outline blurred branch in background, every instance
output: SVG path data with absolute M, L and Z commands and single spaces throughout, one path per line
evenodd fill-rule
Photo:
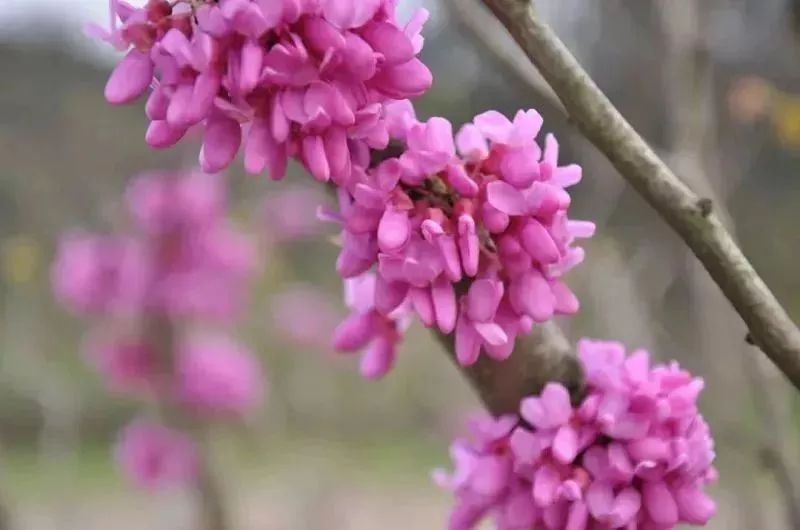
M 234 528 L 229 521 L 230 515 L 226 505 L 220 475 L 215 464 L 212 453 L 208 445 L 207 435 L 203 432 L 204 436 L 201 445 L 201 466 L 195 490 L 196 494 L 196 502 L 198 503 L 199 525 L 200 530 L 228 530 Z
M 554 89 L 579 129 L 605 154 L 620 173 L 662 216 L 694 252 L 747 324 L 753 340 L 776 364 L 800 390 L 800 331 L 746 258 L 713 212 L 713 200 L 699 197 L 679 179 L 653 151 L 598 88 L 554 32 L 539 18 L 529 0 L 483 0 L 504 25 Z
M 701 345 L 699 352 L 707 366 L 705 372 L 710 383 L 709 404 L 720 421 L 733 426 L 740 421 L 744 402 L 739 407 L 731 407 L 731 399 L 742 400 L 742 395 L 751 398 L 756 410 L 759 435 L 750 455 L 744 455 L 738 469 L 731 472 L 747 473 L 746 469 L 754 471 L 761 453 L 769 456 L 767 468 L 775 475 L 790 528 L 800 528 L 800 514 L 792 461 L 783 444 L 792 439 L 781 425 L 791 422 L 789 416 L 777 420 L 771 396 L 780 386 L 768 381 L 759 363 L 739 338 L 744 331 L 735 334 L 730 331 L 742 327 L 722 297 L 707 281 L 696 261 L 687 256 L 690 268 L 689 283 L 693 292 L 692 310 L 696 317 L 696 331 Z M 669 52 L 665 78 L 669 84 L 667 92 L 670 96 L 672 163 L 692 187 L 713 200 L 717 214 L 736 237 L 734 220 L 727 210 L 730 195 L 741 183 L 741 175 L 727 174 L 724 183 L 720 166 L 715 95 L 712 69 L 705 34 L 700 28 L 707 27 L 710 17 L 708 6 L 692 1 L 660 5 L 662 26 Z M 742 517 L 752 526 L 762 524 L 764 516 L 758 501 L 754 499 L 745 480 L 734 481 Z M 714 352 L 726 351 L 738 357 L 740 363 L 732 363 L 727 366 L 715 366 Z M 741 388 L 740 396 L 734 397 L 724 388 Z
M 157 413 L 165 424 L 184 432 L 193 439 L 197 449 L 197 463 L 196 478 L 191 485 L 194 496 L 197 530 L 230 530 L 229 511 L 226 505 L 220 476 L 216 468 L 207 425 L 203 425 L 201 420 L 160 396 L 169 395 L 178 364 L 180 327 L 175 320 L 166 314 L 158 312 L 145 319 L 143 326 L 143 336 L 148 338 L 152 343 L 156 357 L 162 365 L 161 376 L 157 382 L 160 392 L 156 400 Z
M 563 105 L 551 88 L 536 69 L 503 30 L 502 26 L 494 16 L 481 4 L 480 0 L 442 0 L 445 7 L 451 15 L 451 19 L 459 21 L 489 50 L 542 99 L 551 107 L 567 117 L 567 112 Z

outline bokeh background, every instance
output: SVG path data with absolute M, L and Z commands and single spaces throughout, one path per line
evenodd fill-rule
M 83 324 L 61 311 L 50 294 L 49 265 L 59 233 L 75 227 L 109 231 L 120 222 L 120 195 L 128 178 L 146 169 L 192 167 L 199 147 L 190 140 L 167 152 L 151 152 L 142 141 L 146 123 L 141 104 L 116 109 L 104 104 L 101 91 L 115 54 L 81 35 L 86 21 L 105 22 L 105 0 L 0 0 L 0 491 L 0 502 L 8 528 L 37 530 L 190 529 L 192 501 L 181 492 L 156 497 L 133 491 L 114 472 L 109 450 L 117 430 L 135 411 L 135 404 L 108 397 L 80 357 Z M 428 480 L 431 467 L 449 465 L 446 444 L 478 401 L 424 329 L 413 327 L 395 370 L 380 384 L 360 380 L 354 359 L 333 356 L 324 345 L 333 325 L 344 314 L 330 231 L 313 223 L 315 205 L 328 199 L 314 193 L 298 170 L 281 184 L 246 176 L 237 168 L 228 175 L 236 219 L 258 236 L 265 258 L 241 335 L 264 359 L 269 383 L 268 402 L 258 421 L 246 427 L 217 429 L 214 440 L 236 529 L 442 529 L 450 499 Z M 567 278 L 584 304 L 579 317 L 561 323 L 573 341 L 583 336 L 620 339 L 651 350 L 659 359 L 675 358 L 706 378 L 703 408 L 716 434 L 721 480 L 714 493 L 721 511 L 711 526 L 719 529 L 800 528 L 800 402 L 773 367 L 746 341 L 744 326 L 691 255 L 650 208 L 630 190 L 600 154 L 570 127 L 536 74 L 493 20 L 473 0 L 402 1 L 404 11 L 421 4 L 432 11 L 423 58 L 435 73 L 435 86 L 419 105 L 421 116 L 442 115 L 459 124 L 492 107 L 510 114 L 518 108 L 536 107 L 562 142 L 564 158 L 584 165 L 584 182 L 575 189 L 571 216 L 596 221 L 599 234 L 587 244 L 588 260 Z M 800 317 L 800 8 L 798 0 L 538 0 L 539 8 L 622 112 L 692 186 L 713 201 L 764 278 L 797 321 Z

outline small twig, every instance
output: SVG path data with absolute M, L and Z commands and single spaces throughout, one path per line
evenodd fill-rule
M 789 379 L 800 390 L 800 331 L 749 262 L 722 224 L 711 211 L 708 216 L 697 215 L 700 197 L 675 175 L 625 119 L 593 81 L 550 27 L 538 17 L 530 0 L 484 0 L 485 4 L 503 24 L 558 95 L 577 127 L 611 162 L 620 173 L 648 202 L 681 237 L 698 258 L 747 325 L 755 342 Z
M 198 512 L 201 516 L 200 526 L 201 530 L 225 530 L 229 528 L 227 511 L 223 499 L 223 493 L 218 474 L 212 464 L 212 460 L 206 447 L 203 446 L 201 466 L 195 490 L 199 507 Z
M 222 489 L 219 477 L 214 466 L 207 433 L 195 419 L 186 417 L 184 413 L 165 402 L 159 402 L 159 411 L 166 420 L 192 436 L 198 449 L 198 475 L 194 487 L 199 530 L 228 530 L 230 527 Z M 177 324 L 166 315 L 156 314 L 144 321 L 144 332 L 156 347 L 159 359 L 164 363 L 164 374 L 172 374 L 175 356 Z M 170 385 L 170 381 L 166 380 L 161 384 Z
M 752 393 L 754 404 L 762 424 L 761 437 L 760 457 L 765 467 L 771 471 L 782 497 L 786 520 L 791 528 L 800 528 L 800 492 L 798 488 L 796 477 L 797 467 L 788 454 L 785 448 L 790 435 L 782 421 L 777 417 L 772 388 L 763 369 L 758 363 L 758 359 L 749 359 L 745 372 L 753 389 Z

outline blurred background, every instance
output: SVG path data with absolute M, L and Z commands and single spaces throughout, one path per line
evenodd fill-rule
M 110 231 L 120 220 L 120 196 L 128 178 L 146 169 L 192 167 L 199 147 L 188 140 L 167 152 L 150 151 L 142 141 L 146 123 L 141 104 L 112 109 L 101 95 L 114 53 L 82 36 L 85 22 L 106 23 L 106 0 L 0 0 L 0 506 L 14 529 L 189 529 L 190 500 L 180 493 L 155 497 L 132 491 L 113 470 L 110 447 L 117 431 L 135 412 L 134 403 L 107 397 L 95 375 L 81 363 L 81 340 L 85 326 L 53 303 L 48 268 L 59 233 L 73 227 Z M 325 346 L 332 327 L 344 313 L 330 231 L 314 223 L 315 205 L 324 201 L 298 172 L 280 184 L 246 176 L 237 168 L 229 176 L 235 218 L 258 234 L 266 258 L 241 335 L 263 358 L 269 383 L 268 404 L 255 425 L 217 430 L 214 440 L 236 529 L 442 529 L 450 499 L 429 481 L 430 468 L 449 465 L 446 447 L 467 413 L 480 404 L 425 330 L 413 326 L 394 371 L 379 385 L 358 377 L 355 359 L 334 357 Z M 486 109 L 538 108 L 562 143 L 562 159 L 584 165 L 584 182 L 573 190 L 572 217 L 596 221 L 600 230 L 587 246 L 588 261 L 567 277 L 584 305 L 578 317 L 561 323 L 573 341 L 583 336 L 624 340 L 630 347 L 646 347 L 661 359 L 675 358 L 705 378 L 704 411 L 716 434 L 721 480 L 714 493 L 721 508 L 713 529 L 800 528 L 800 401 L 766 359 L 745 341 L 746 329 L 693 257 L 650 208 L 630 190 L 600 154 L 571 128 L 537 75 L 495 22 L 473 0 L 402 1 L 404 14 L 420 4 L 432 11 L 423 54 L 437 81 L 419 105 L 420 116 L 442 115 L 460 125 Z M 538 7 L 622 112 L 686 181 L 714 203 L 767 283 L 796 319 L 800 319 L 800 7 L 798 0 L 696 0 L 643 2 L 635 0 L 538 0 Z

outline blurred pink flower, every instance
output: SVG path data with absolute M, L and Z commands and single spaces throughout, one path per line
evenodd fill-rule
M 230 321 L 242 310 L 247 295 L 247 280 L 257 265 L 255 246 L 248 236 L 234 229 L 225 219 L 225 194 L 219 178 L 200 174 L 165 173 L 145 174 L 133 180 L 128 189 L 128 207 L 139 232 L 124 236 L 100 236 L 84 234 L 72 234 L 62 238 L 52 270 L 53 289 L 59 301 L 77 313 L 94 315 L 137 314 L 152 311 L 164 312 L 174 317 Z
M 247 297 L 247 280 L 254 271 L 256 264 L 255 246 L 249 237 L 233 229 L 221 218 L 215 225 L 204 229 L 190 229 L 171 233 L 154 241 L 154 246 L 161 246 L 161 252 L 155 257 L 158 261 L 150 302 L 153 308 L 164 311 L 175 316 L 228 321 L 240 314 Z
M 318 290 L 307 286 L 294 286 L 273 296 L 271 304 L 271 311 L 275 331 L 289 341 L 304 346 L 323 349 L 329 349 L 331 337 L 336 326 L 339 316 L 330 298 Z
M 317 217 L 317 209 L 326 202 L 326 198 L 318 191 L 310 188 L 296 187 L 289 189 L 271 193 L 266 197 L 262 210 L 265 232 L 270 239 L 279 242 L 290 241 L 316 235 L 320 233 L 323 227 Z
M 147 342 L 138 338 L 121 338 L 115 339 L 97 338 L 89 341 L 86 347 L 87 359 L 95 368 L 101 376 L 109 390 L 122 393 L 141 394 L 155 391 L 160 371 L 159 360 L 155 351 Z
M 115 450 L 116 461 L 124 476 L 138 487 L 152 491 L 156 491 L 188 485 L 195 480 L 198 472 L 198 456 L 193 442 L 182 433 L 146 420 L 137 420 L 130 424 L 122 431 Z
M 127 202 L 135 230 L 123 236 L 72 235 L 62 239 L 52 272 L 55 295 L 64 305 L 91 318 L 93 326 L 102 327 L 102 336 L 88 342 L 87 360 L 98 370 L 109 390 L 152 398 L 168 410 L 188 408 L 202 421 L 225 415 L 240 420 L 260 403 L 263 392 L 263 375 L 257 359 L 241 346 L 224 336 L 189 337 L 187 331 L 221 321 L 225 325 L 241 314 L 247 293 L 248 281 L 256 266 L 255 247 L 246 235 L 232 228 L 225 219 L 226 201 L 221 179 L 209 175 L 159 172 L 135 178 L 127 190 Z M 117 459 L 123 472 L 138 485 L 150 489 L 185 483 L 194 477 L 197 456 L 190 440 L 180 433 L 146 422 L 135 422 L 123 432 L 117 448 Z
M 217 223 L 225 214 L 226 196 L 221 178 L 196 172 L 183 175 L 172 172 L 161 171 L 141 174 L 131 181 L 126 191 L 127 206 L 136 225 L 144 232 L 158 235 L 183 230 L 198 230 L 207 228 Z
M 74 233 L 61 238 L 51 272 L 51 277 L 55 295 L 60 302 L 74 312 L 80 315 L 129 312 L 136 310 L 144 300 L 151 273 L 144 251 L 137 242 L 128 238 Z
M 258 361 L 252 353 L 227 337 L 204 335 L 189 338 L 178 350 L 176 364 L 176 389 L 179 401 L 188 407 L 202 413 L 240 416 L 244 416 L 253 411 L 260 405 L 264 391 L 263 375 Z

